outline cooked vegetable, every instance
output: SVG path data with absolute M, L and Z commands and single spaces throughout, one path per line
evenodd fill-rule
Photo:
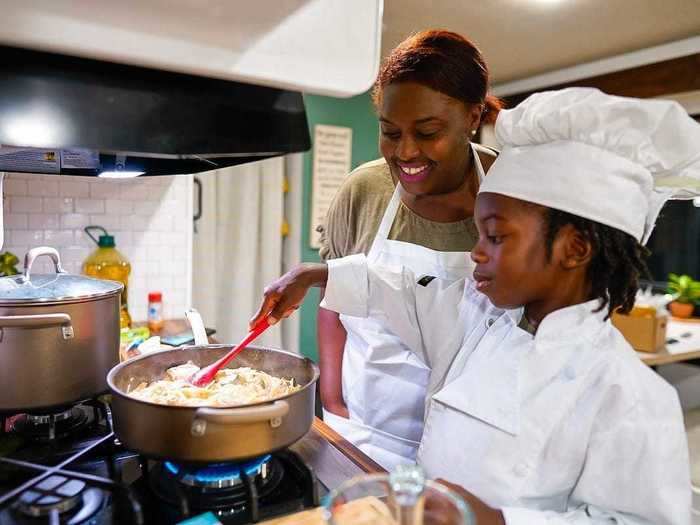
M 264 372 L 247 367 L 220 370 L 213 381 L 205 387 L 196 387 L 189 382 L 189 378 L 200 369 L 195 364 L 189 362 L 168 369 L 163 379 L 149 383 L 143 382 L 127 393 L 132 397 L 146 401 L 166 405 L 227 407 L 243 405 L 266 401 L 287 395 L 300 389 L 300 385 L 295 385 L 294 380 L 274 377 Z

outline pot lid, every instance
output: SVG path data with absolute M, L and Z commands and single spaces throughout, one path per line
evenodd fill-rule
M 0 278 L 0 304 L 7 303 L 29 303 L 80 300 L 100 297 L 120 293 L 123 288 L 122 284 L 118 282 L 93 278 L 84 276 L 68 274 L 62 269 L 58 253 L 55 249 L 46 247 L 30 249 L 25 258 L 25 272 L 21 274 Z M 37 256 L 46 255 L 52 257 L 56 270 L 56 274 L 31 274 L 31 268 Z

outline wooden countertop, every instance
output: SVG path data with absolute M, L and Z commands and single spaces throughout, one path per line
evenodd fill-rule
M 318 418 L 314 418 L 312 427 L 305 437 L 289 448 L 295 452 L 313 469 L 318 479 L 327 490 L 332 490 L 346 480 L 358 475 L 369 473 L 380 473 L 387 472 L 382 467 L 345 439 Z

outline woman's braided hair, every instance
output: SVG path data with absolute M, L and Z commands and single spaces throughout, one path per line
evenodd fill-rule
M 592 296 L 601 300 L 600 307 L 595 311 L 601 311 L 607 307 L 608 317 L 614 312 L 628 313 L 633 307 L 636 293 L 640 286 L 639 279 L 649 277 L 649 272 L 645 260 L 650 252 L 632 236 L 620 230 L 549 207 L 545 212 L 546 232 L 545 240 L 547 259 L 551 258 L 553 243 L 558 231 L 569 223 L 590 241 L 594 253 L 587 269 L 587 278 L 590 284 Z

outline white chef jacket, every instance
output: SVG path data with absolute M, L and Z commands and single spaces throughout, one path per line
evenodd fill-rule
M 329 261 L 329 275 L 323 307 L 348 315 L 380 317 L 432 369 L 428 392 L 425 429 L 417 457 L 429 477 L 440 477 L 459 484 L 493 507 L 501 509 L 508 525 L 541 523 L 554 524 L 622 523 L 627 524 L 689 524 L 691 494 L 688 452 L 680 406 L 675 390 L 642 363 L 622 336 L 605 317 L 606 311 L 593 313 L 597 300 L 554 311 L 541 322 L 535 337 L 518 327 L 523 309 L 508 311 L 497 308 L 468 281 L 428 280 L 405 269 L 369 266 L 363 254 Z

